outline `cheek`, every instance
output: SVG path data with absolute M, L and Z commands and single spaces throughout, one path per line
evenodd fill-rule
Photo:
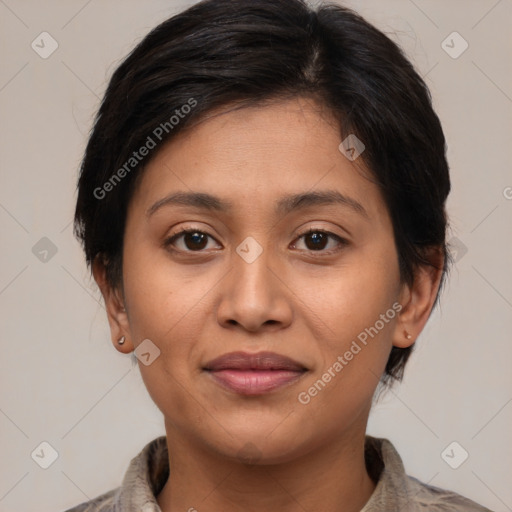
M 393 326 L 396 319 L 396 311 L 393 307 L 392 287 L 367 275 L 363 279 L 343 278 L 326 286 L 322 304 L 318 303 L 309 312 L 308 318 L 311 318 L 310 331 L 314 330 L 313 324 L 319 327 L 314 332 L 317 347 L 319 363 L 314 372 L 298 391 L 296 398 L 299 410 L 303 417 L 302 428 L 306 431 L 317 429 L 320 422 L 323 426 L 323 435 L 336 435 L 337 429 L 346 428 L 351 424 L 364 418 L 371 404 L 371 400 L 386 365 L 392 345 Z
M 180 333 L 179 337 L 183 341 L 182 345 L 187 346 L 187 339 L 193 339 L 193 330 L 198 327 L 196 322 L 191 322 L 190 318 L 196 315 L 208 297 L 208 293 L 214 288 L 219 279 L 218 272 L 212 272 L 208 265 L 201 266 L 177 264 L 171 260 L 164 250 L 143 241 L 139 244 L 127 243 L 125 249 L 124 280 L 124 289 L 130 313 L 130 327 L 136 343 L 140 340 L 146 338 L 154 339 L 166 344 Z
M 378 327 L 382 327 L 380 320 L 382 314 L 389 312 L 385 319 L 385 328 L 381 334 L 389 334 L 396 315 L 391 305 L 398 299 L 399 285 L 399 275 L 397 255 L 391 241 L 384 243 L 373 244 L 348 254 L 341 265 L 336 268 L 329 268 L 313 277 L 305 273 L 297 273 L 295 279 L 302 283 L 296 287 L 296 293 L 299 298 L 298 304 L 304 304 L 303 315 L 311 318 L 312 325 L 324 326 L 325 339 L 329 342 L 325 345 L 332 350 L 342 349 L 344 345 L 366 329 L 378 322 Z
M 180 419 L 194 415 L 193 406 L 188 390 L 190 380 L 196 370 L 192 363 L 198 359 L 195 351 L 201 323 L 195 321 L 194 316 L 200 306 L 200 298 L 205 295 L 204 287 L 196 283 L 183 283 L 183 277 L 163 269 L 157 265 L 149 265 L 139 270 L 136 265 L 126 267 L 126 277 L 125 294 L 131 299 L 129 303 L 131 336 L 136 347 L 145 339 L 149 339 L 157 348 L 160 355 L 149 365 L 145 365 L 139 360 L 139 369 L 146 388 L 151 398 L 161 411 L 181 411 L 172 421 L 180 423 Z
M 329 271 L 329 279 L 320 279 L 322 293 L 309 294 L 303 293 L 298 302 L 304 304 L 301 316 L 309 322 L 308 328 L 315 338 L 320 364 L 305 387 L 301 391 L 305 392 L 302 403 L 310 400 L 314 405 L 310 409 L 322 415 L 322 408 L 327 408 L 341 420 L 349 410 L 355 417 L 359 409 L 366 406 L 384 370 L 392 345 L 392 335 L 397 316 L 399 283 L 399 276 L 397 256 L 392 241 L 370 246 L 355 253 L 353 258 L 348 257 L 336 272 Z
M 211 296 L 223 274 L 222 269 L 210 266 L 178 265 L 170 261 L 164 251 L 143 244 L 127 243 L 125 248 L 124 277 L 124 288 L 129 314 L 130 334 L 136 348 L 145 339 L 151 340 L 161 353 L 149 366 L 139 363 L 140 371 L 149 393 L 157 405 L 165 409 L 171 403 L 173 408 L 183 411 L 190 406 L 190 400 L 183 400 L 183 387 L 188 388 L 190 380 L 196 376 L 200 356 L 198 340 L 204 338 L 204 327 L 206 318 L 212 314 Z

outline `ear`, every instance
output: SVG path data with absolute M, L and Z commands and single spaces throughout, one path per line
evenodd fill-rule
M 444 265 L 444 256 L 441 248 L 436 247 L 431 249 L 428 255 L 428 260 L 435 266 L 422 265 L 417 268 L 414 273 L 414 279 L 412 285 L 404 284 L 402 287 L 399 301 L 402 306 L 395 326 L 395 330 L 393 334 L 393 345 L 400 348 L 406 348 L 413 345 L 427 322 L 434 304 L 440 284 Z
M 98 255 L 95 259 L 92 265 L 92 271 L 94 278 L 100 289 L 104 300 L 110 327 L 112 343 L 117 350 L 123 353 L 128 353 L 133 351 L 134 347 L 131 340 L 128 316 L 126 311 L 122 294 L 117 288 L 113 288 L 107 280 L 105 263 L 102 257 Z M 125 341 L 122 345 L 117 341 L 125 335 Z

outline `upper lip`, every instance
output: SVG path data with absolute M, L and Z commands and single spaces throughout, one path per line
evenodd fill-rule
M 308 370 L 303 365 L 286 356 L 267 351 L 255 353 L 250 353 L 238 351 L 225 354 L 214 359 L 207 363 L 204 369 L 211 371 L 216 371 L 228 369 L 243 370 L 277 370 L 300 371 Z

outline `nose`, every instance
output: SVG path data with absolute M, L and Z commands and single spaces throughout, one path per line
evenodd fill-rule
M 290 298 L 292 294 L 286 283 L 286 280 L 276 267 L 275 260 L 273 265 L 268 250 L 264 251 L 256 260 L 249 263 L 235 253 L 233 255 L 233 267 L 220 285 L 221 299 L 218 306 L 217 313 L 218 322 L 221 326 L 231 328 L 237 326 L 251 332 L 256 332 L 261 330 L 270 331 L 279 330 L 291 324 L 293 313 Z

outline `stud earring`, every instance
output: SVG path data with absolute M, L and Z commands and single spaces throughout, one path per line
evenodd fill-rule
M 405 336 L 408 340 L 412 339 L 412 335 L 410 334 L 405 330 L 404 329 L 404 334 Z
M 118 344 L 121 345 L 125 343 L 125 336 L 123 336 L 118 340 Z

